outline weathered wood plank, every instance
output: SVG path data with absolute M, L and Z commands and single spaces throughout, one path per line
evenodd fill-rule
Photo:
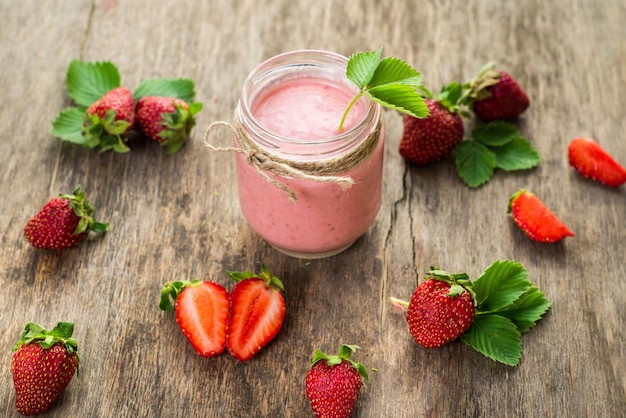
M 140 1 L 0 1 L 0 62 L 0 138 L 3 145 L 0 207 L 1 359 L 0 409 L 7 416 L 17 416 L 10 376 L 10 349 L 28 320 L 51 326 L 58 320 L 74 321 L 82 362 L 80 373 L 48 416 L 311 416 L 302 384 L 313 349 L 335 350 L 342 341 L 362 346 L 354 357 L 377 370 L 363 389 L 355 417 L 620 416 L 626 407 L 626 364 L 624 320 L 626 316 L 625 252 L 626 232 L 626 188 L 609 189 L 579 177 L 567 164 L 566 146 L 574 136 L 593 136 L 621 162 L 626 162 L 626 120 L 621 116 L 626 100 L 619 87 L 626 84 L 626 6 L 619 1 L 537 1 L 343 2 L 265 1 L 163 1 L 151 7 Z M 327 49 L 345 54 L 384 46 L 386 55 L 403 57 L 423 72 L 426 85 L 433 90 L 450 81 L 469 79 L 485 61 L 495 60 L 522 83 L 533 103 L 518 125 L 543 156 L 541 166 L 524 174 L 499 173 L 486 185 L 473 191 L 461 183 L 450 160 L 426 167 L 406 167 L 397 151 L 403 124 L 400 115 L 386 110 L 385 190 L 382 209 L 373 228 L 347 252 L 329 259 L 307 262 L 286 257 L 269 248 L 248 228 L 239 211 L 232 155 L 211 153 L 202 145 L 204 131 L 214 120 L 229 120 L 245 76 L 260 62 L 276 53 L 303 48 Z M 403 317 L 388 302 L 389 296 L 407 298 L 430 264 L 476 276 L 494 260 L 518 259 L 554 304 L 539 326 L 523 336 L 524 356 L 517 369 L 493 363 L 459 342 L 427 352 L 411 340 Z M 190 142 L 178 155 L 167 157 L 156 144 L 135 142 L 129 155 L 102 154 L 59 142 L 49 134 L 51 120 L 70 103 L 64 84 L 66 66 L 73 59 L 114 61 L 129 89 L 151 77 L 191 77 L 196 83 L 197 99 L 205 104 Z M 160 286 L 169 279 L 205 278 L 231 286 L 224 270 L 255 269 L 262 262 L 285 281 L 288 315 L 278 338 L 247 364 L 225 355 L 212 359 L 199 358 L 183 338 L 171 315 L 157 309 Z M 29 217 L 50 197 L 81 183 L 87 190 L 100 218 L 111 223 L 111 231 L 61 255 L 31 249 L 20 234 Z M 521 186 L 536 192 L 577 234 L 559 245 L 538 245 L 527 240 L 506 215 L 507 199 Z M 221 129 L 212 139 L 223 144 L 230 142 L 230 132 Z

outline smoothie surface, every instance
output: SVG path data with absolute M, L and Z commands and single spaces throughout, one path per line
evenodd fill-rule
M 354 95 L 352 91 L 341 85 L 331 81 L 312 77 L 302 77 L 283 81 L 279 84 L 268 88 L 257 97 L 252 106 L 252 113 L 259 123 L 272 133 L 288 138 L 298 140 L 321 140 L 331 138 L 341 134 L 337 129 L 339 125 L 343 114 Z M 365 101 L 361 100 L 353 106 L 348 115 L 342 132 L 348 130 L 360 121 L 367 111 Z

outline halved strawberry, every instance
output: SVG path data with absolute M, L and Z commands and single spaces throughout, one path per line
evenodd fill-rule
M 574 236 L 574 234 L 537 196 L 527 190 L 521 189 L 516 192 L 511 198 L 509 202 L 508 211 L 512 216 L 515 222 L 529 238 L 536 241 L 548 243 L 552 243 L 557 242 L 569 236 Z
M 226 346 L 231 355 L 241 361 L 247 361 L 276 336 L 282 325 L 286 311 L 284 299 L 281 291 L 285 290 L 282 282 L 275 276 L 269 273 L 264 266 L 260 275 L 248 272 L 227 272 L 231 278 L 237 282 L 230 294 L 230 311 L 227 328 Z
M 580 174 L 591 179 L 612 187 L 616 187 L 626 183 L 626 169 L 613 159 L 594 139 L 578 137 L 572 140 L 568 148 L 568 156 L 570 165 L 574 167 Z
M 177 322 L 181 330 L 198 354 L 203 357 L 211 357 L 219 355 L 225 351 L 226 343 L 226 327 L 229 309 L 228 293 L 225 288 L 218 284 L 213 282 L 197 280 L 166 283 L 162 291 L 160 305 L 161 309 L 168 311 L 175 311 Z M 173 307 L 170 299 L 176 300 Z

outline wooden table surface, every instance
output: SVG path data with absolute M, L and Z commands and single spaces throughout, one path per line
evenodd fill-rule
M 1 0 L 0 5 L 0 136 L 1 140 L 0 259 L 0 413 L 18 417 L 10 371 L 11 349 L 29 320 L 51 328 L 59 320 L 74 322 L 82 369 L 47 416 L 56 417 L 312 417 L 304 391 L 304 378 L 313 350 L 335 351 L 342 342 L 361 346 L 354 358 L 377 370 L 363 387 L 354 417 L 620 417 L 626 412 L 626 187 L 608 188 L 579 176 L 567 163 L 566 147 L 575 136 L 593 136 L 622 163 L 626 165 L 626 24 L 626 5 L 622 0 L 527 1 L 329 1 L 271 0 L 159 1 L 101 0 L 81 1 Z M 458 177 L 451 159 L 423 167 L 405 165 L 397 150 L 403 118 L 394 111 L 384 111 L 387 134 L 382 207 L 374 225 L 351 249 L 328 259 L 308 261 L 286 257 L 269 247 L 248 227 L 239 210 L 233 155 L 209 152 L 203 144 L 204 131 L 215 120 L 230 120 L 245 77 L 256 65 L 275 54 L 298 49 L 324 49 L 347 55 L 384 46 L 384 55 L 401 57 L 423 73 L 426 86 L 434 90 L 452 81 L 468 81 L 485 62 L 493 60 L 519 80 L 533 103 L 516 124 L 542 155 L 542 163 L 531 171 L 496 175 L 484 186 L 471 190 Z M 547 316 L 522 337 L 524 352 L 518 368 L 493 362 L 460 341 L 427 352 L 412 340 L 403 317 L 389 302 L 390 295 L 407 299 L 430 265 L 476 277 L 495 260 L 517 259 L 553 304 Z M 177 154 L 169 157 L 155 143 L 133 142 L 130 154 L 100 153 L 57 140 L 50 133 L 52 119 L 71 103 L 64 82 L 70 60 L 114 62 L 130 90 L 147 78 L 190 78 L 196 82 L 196 99 L 205 104 L 189 143 Z M 167 280 L 201 278 L 232 286 L 224 270 L 255 270 L 262 263 L 285 281 L 288 313 L 278 337 L 251 360 L 243 364 L 226 354 L 209 360 L 196 355 L 179 330 L 172 315 L 157 308 L 161 286 Z M 100 220 L 110 222 L 110 232 L 62 253 L 34 250 L 21 235 L 25 223 L 49 198 L 71 190 L 78 183 L 86 189 Z M 506 211 L 509 197 L 520 187 L 534 191 L 577 235 L 555 245 L 532 243 L 513 223 Z M 217 140 L 230 142 L 227 130 Z

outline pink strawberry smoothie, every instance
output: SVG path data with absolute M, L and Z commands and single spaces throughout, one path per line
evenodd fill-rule
M 280 251 L 297 257 L 318 258 L 335 254 L 347 248 L 366 232 L 375 219 L 381 203 L 384 135 L 381 128 L 380 139 L 370 155 L 357 165 L 345 172 L 332 175 L 352 177 L 354 184 L 345 190 L 335 183 L 268 174 L 295 193 L 298 202 L 292 202 L 286 193 L 260 176 L 240 153 L 236 157 L 241 210 L 250 226 L 265 240 Z M 337 81 L 310 76 L 298 76 L 271 84 L 258 93 L 250 105 L 250 110 L 257 123 L 269 132 L 282 138 L 278 147 L 261 143 L 263 149 L 279 157 L 300 161 L 322 161 L 356 147 L 360 142 L 347 138 L 333 139 L 359 125 L 374 105 L 365 98 L 358 101 L 351 110 L 340 133 L 338 127 L 343 113 L 355 94 L 354 90 Z M 375 127 L 360 131 L 359 136 L 368 137 Z

